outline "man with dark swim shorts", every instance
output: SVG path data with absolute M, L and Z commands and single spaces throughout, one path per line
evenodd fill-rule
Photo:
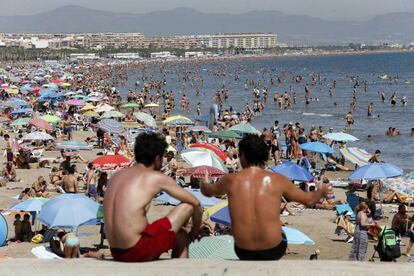
M 136 138 L 134 151 L 136 162 L 134 166 L 119 172 L 112 176 L 104 198 L 105 233 L 110 246 L 111 253 L 115 260 L 126 262 L 140 262 L 156 260 L 163 253 L 172 249 L 172 258 L 188 258 L 188 246 L 190 239 L 198 238 L 200 230 L 202 212 L 199 201 L 190 193 L 177 185 L 173 179 L 158 171 L 162 168 L 163 156 L 167 148 L 167 144 L 164 138 L 158 135 L 142 133 Z M 182 202 L 164 217 L 149 224 L 146 214 L 149 210 L 153 197 L 163 191 Z M 186 225 L 191 216 L 193 228 L 189 234 L 180 228 Z
M 316 203 L 321 198 L 327 195 L 327 187 L 322 183 L 315 192 L 305 192 L 294 186 L 285 176 L 264 170 L 268 157 L 269 148 L 264 139 L 256 135 L 248 134 L 239 143 L 240 162 L 243 168 L 240 172 L 226 175 L 214 184 L 210 184 L 207 176 L 202 180 L 201 189 L 202 193 L 207 196 L 216 196 L 227 195 L 232 227 L 232 232 L 235 242 L 235 251 L 240 260 L 278 260 L 284 256 L 287 246 L 287 241 L 281 227 L 280 214 L 281 198 L 285 197 L 291 201 L 295 201 L 310 206 Z

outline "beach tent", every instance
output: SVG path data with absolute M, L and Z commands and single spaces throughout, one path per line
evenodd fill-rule
M 2 214 L 0 214 L 0 247 L 5 246 L 7 241 L 8 235 L 8 225 L 6 220 Z

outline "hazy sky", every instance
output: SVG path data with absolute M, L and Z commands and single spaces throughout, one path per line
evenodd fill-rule
M 4 0 L 0 0 L 3 8 L 2 15 L 33 14 L 65 5 L 80 5 L 86 7 L 104 10 L 123 12 L 139 13 L 157 10 L 166 10 L 184 6 L 193 8 L 207 12 L 222 12 L 237 13 L 246 11 L 259 9 L 266 10 L 278 10 L 290 14 L 304 14 L 329 19 L 362 20 L 367 19 L 379 14 L 404 11 L 414 12 L 414 0 L 110 0 Z

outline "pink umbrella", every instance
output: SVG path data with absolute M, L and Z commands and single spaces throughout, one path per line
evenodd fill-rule
M 84 106 L 85 104 L 86 103 L 82 100 L 69 100 L 64 102 L 66 103 L 64 104 L 75 106 Z
M 43 120 L 39 118 L 34 118 L 29 121 L 29 124 L 33 125 L 39 128 L 44 129 L 48 131 L 52 131 L 53 129 L 51 125 L 46 121 Z

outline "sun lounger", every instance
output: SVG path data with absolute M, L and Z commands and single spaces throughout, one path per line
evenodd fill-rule
M 32 248 L 31 253 L 37 257 L 39 259 L 62 259 L 62 258 L 55 254 L 50 251 L 51 250 L 45 249 L 47 248 L 43 246 L 40 246 Z
M 361 167 L 367 164 L 370 157 L 368 153 L 365 151 L 361 149 L 354 147 L 350 147 L 352 148 L 344 148 L 340 149 L 340 151 L 344 158 L 348 161 Z M 367 159 L 367 155 L 369 156 Z

